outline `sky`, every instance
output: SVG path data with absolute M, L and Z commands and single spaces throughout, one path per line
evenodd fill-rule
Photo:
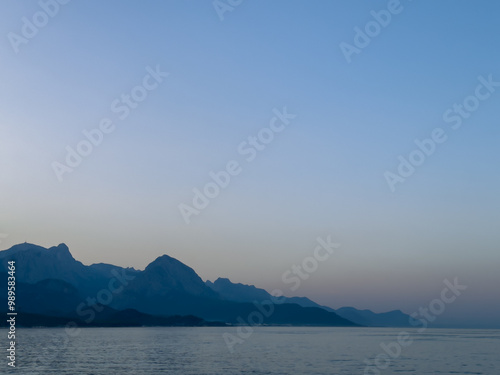
M 256 1 L 80 1 L 3 1 L 0 8 L 0 249 L 27 241 L 48 247 L 66 242 L 75 258 L 87 264 L 104 262 L 143 269 L 159 255 L 167 254 L 194 268 L 204 281 L 221 277 L 271 290 L 277 288 L 289 296 L 300 295 L 332 307 L 351 306 L 380 312 L 396 309 L 411 313 L 439 298 L 447 280 L 457 279 L 468 288 L 437 319 L 443 324 L 500 327 L 499 177 L 500 27 L 498 2 L 442 1 Z M 294 268 L 314 255 L 318 237 L 340 244 L 327 259 L 313 263 L 295 291 L 289 281 Z

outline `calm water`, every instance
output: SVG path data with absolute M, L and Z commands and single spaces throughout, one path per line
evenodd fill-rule
M 365 360 L 372 362 L 382 352 L 381 343 L 396 342 L 401 329 L 347 328 L 293 328 L 259 327 L 230 353 L 222 335 L 226 333 L 236 334 L 236 328 L 83 328 L 78 335 L 68 339 L 64 329 L 17 329 L 17 366 L 15 370 L 7 367 L 6 359 L 2 360 L 0 373 L 77 375 L 118 374 L 273 374 L 401 374 L 479 374 L 500 375 L 500 330 L 458 330 L 430 329 L 423 333 L 416 333 L 415 329 L 408 329 L 412 343 L 402 349 L 398 357 L 392 359 L 387 369 L 366 366 Z M 386 366 L 388 357 L 379 356 L 378 364 L 382 368 Z M 2 346 L 6 344 L 6 330 L 0 330 Z M 393 356 L 398 353 L 393 343 Z

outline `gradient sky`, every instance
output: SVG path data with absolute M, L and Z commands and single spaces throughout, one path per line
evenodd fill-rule
M 75 258 L 86 264 L 104 262 L 141 269 L 164 252 L 193 267 L 204 280 L 222 277 L 268 289 L 280 288 L 290 295 L 304 295 L 335 308 L 347 305 L 379 311 L 401 309 L 409 314 L 439 296 L 445 279 L 457 278 L 469 288 L 439 319 L 444 323 L 475 323 L 500 326 L 499 178 L 500 87 L 456 130 L 442 120 L 444 112 L 474 93 L 480 76 L 500 81 L 500 3 L 489 1 L 401 1 L 402 10 L 348 64 L 339 46 L 343 42 L 354 44 L 355 27 L 363 28 L 373 17 L 369 12 L 387 9 L 387 1 L 244 1 L 221 20 L 210 1 L 72 1 L 63 6 L 16 54 L 8 37 L 22 32 L 23 16 L 30 20 L 41 8 L 37 1 L 7 1 L 0 4 L 0 216 L 1 250 L 25 241 L 49 247 L 65 242 Z M 201 189 L 210 180 L 209 171 L 221 171 L 229 160 L 238 160 L 243 170 L 189 225 L 184 222 L 177 206 L 191 203 L 194 188 Z M 97 128 L 102 118 L 112 118 L 117 128 L 60 183 L 50 164 L 65 161 L 67 145 L 74 148 L 84 138 L 82 131 Z M 413 140 L 428 138 L 436 127 L 444 128 L 448 138 L 392 193 L 383 172 L 397 170 L 399 154 L 406 157 L 416 148 Z M 316 237 L 330 235 L 342 246 L 292 293 L 281 279 L 281 274 L 313 253 Z M 238 153 L 238 145 L 268 125 L 275 107 L 298 115 L 251 163 Z M 148 65 L 171 74 L 122 121 L 111 110 L 111 103 L 143 81 Z

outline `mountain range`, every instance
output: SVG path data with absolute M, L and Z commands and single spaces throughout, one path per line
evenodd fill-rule
M 43 326 L 64 325 L 69 320 L 80 326 L 188 325 L 192 326 L 209 325 L 241 324 L 340 326 L 409 326 L 409 317 L 400 311 L 393 311 L 381 314 L 349 307 L 335 310 L 318 304 L 305 297 L 280 298 L 279 302 L 265 290 L 254 286 L 234 283 L 221 277 L 213 282 L 202 280 L 192 268 L 167 255 L 160 256 L 146 267 L 143 271 L 101 263 L 88 266 L 74 259 L 66 245 L 62 244 L 47 249 L 33 244 L 23 243 L 0 252 L 0 279 L 7 289 L 8 261 L 16 261 L 16 309 L 23 317 L 24 324 L 28 326 Z M 7 294 L 5 290 L 0 296 L 0 306 L 7 306 Z

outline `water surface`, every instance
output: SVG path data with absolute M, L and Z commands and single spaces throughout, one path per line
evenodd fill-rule
M 5 372 L 20 374 L 94 375 L 131 374 L 173 374 L 177 375 L 212 374 L 264 374 L 273 375 L 306 374 L 310 375 L 337 374 L 475 374 L 500 375 L 500 330 L 464 330 L 430 329 L 422 334 L 411 328 L 407 330 L 411 344 L 401 348 L 399 355 L 392 359 L 383 354 L 382 343 L 393 348 L 393 356 L 397 353 L 395 341 L 403 329 L 375 328 L 328 328 L 258 327 L 230 352 L 223 337 L 224 332 L 238 337 L 236 328 L 183 328 L 164 327 L 160 328 L 84 328 L 74 337 L 69 337 L 63 329 L 17 329 L 17 367 Z M 379 368 L 373 364 L 378 355 Z M 6 337 L 6 330 L 1 330 L 1 337 Z M 5 359 L 2 368 L 8 368 Z

